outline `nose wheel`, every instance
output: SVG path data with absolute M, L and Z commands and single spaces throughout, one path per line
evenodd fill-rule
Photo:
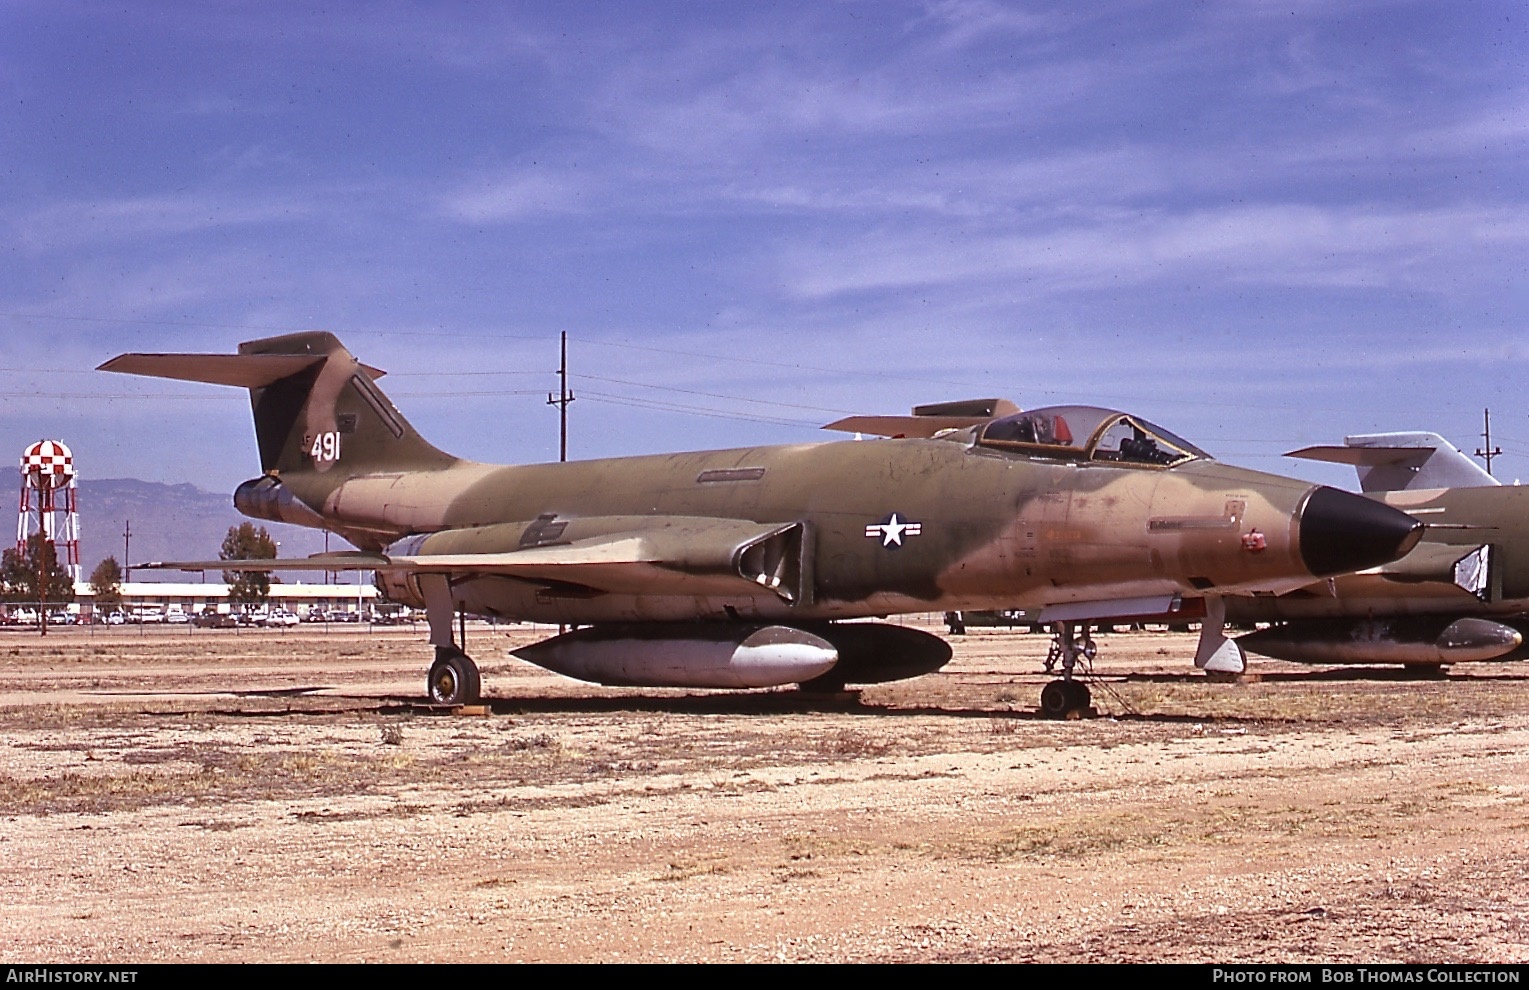
M 1064 718 L 1073 711 L 1087 711 L 1091 703 L 1091 694 L 1087 685 L 1079 681 L 1058 679 L 1050 682 L 1042 689 L 1040 700 L 1040 708 L 1043 715 L 1049 718 Z
M 478 668 L 474 661 L 455 646 L 436 648 L 436 657 L 428 676 L 427 691 L 431 702 L 438 705 L 457 706 L 475 704 L 480 700 L 481 682 Z
M 1075 673 L 1080 657 L 1088 666 L 1097 654 L 1097 648 L 1091 636 L 1088 624 L 1083 624 L 1080 630 L 1075 630 L 1073 622 L 1057 622 L 1053 628 L 1053 639 L 1045 665 L 1046 672 L 1051 673 L 1060 662 L 1062 670 L 1061 678 L 1050 682 L 1043 688 L 1040 698 L 1040 710 L 1045 717 L 1063 718 L 1074 712 L 1088 712 L 1091 702 L 1091 694 L 1087 685 L 1075 679 Z

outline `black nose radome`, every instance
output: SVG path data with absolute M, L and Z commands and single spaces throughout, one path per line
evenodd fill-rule
M 1393 561 L 1409 552 L 1421 537 L 1424 525 L 1412 517 L 1375 500 L 1329 487 L 1320 486 L 1314 489 L 1300 515 L 1299 531 L 1300 551 L 1305 566 L 1314 576 L 1326 576 L 1361 570 Z

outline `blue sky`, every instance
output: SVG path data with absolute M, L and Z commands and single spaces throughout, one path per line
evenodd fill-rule
M 492 462 L 555 459 L 557 333 L 570 334 L 573 458 L 830 438 L 815 427 L 846 412 L 901 412 L 916 403 L 996 394 L 1029 406 L 1081 401 L 1135 410 L 1233 462 L 1353 486 L 1347 470 L 1280 460 L 1281 450 L 1372 430 L 1433 429 L 1473 451 L 1491 406 L 1500 477 L 1529 476 L 1529 270 L 1529 11 L 1517 2 L 1000 3 L 984 0 L 775 3 L 378 3 L 359 8 L 270 2 L 117 4 L 7 0 L 0 20 L 0 444 L 54 436 L 73 445 L 83 473 L 230 488 L 258 471 L 245 397 L 236 390 L 108 376 L 88 370 L 119 351 L 232 350 L 240 340 L 303 329 L 332 329 L 364 360 L 391 372 L 382 384 L 422 433 L 450 452 Z

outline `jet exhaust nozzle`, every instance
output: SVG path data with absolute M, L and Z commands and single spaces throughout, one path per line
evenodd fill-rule
M 267 475 L 241 483 L 236 490 L 233 497 L 235 508 L 241 513 L 252 518 L 322 529 L 328 525 L 322 517 L 299 499 L 275 477 Z
M 1372 499 L 1326 486 L 1318 486 L 1311 493 L 1299 516 L 1299 545 L 1303 563 L 1314 576 L 1323 577 L 1358 571 L 1388 563 L 1405 555 L 1418 543 L 1423 531 L 1423 524 L 1405 513 Z

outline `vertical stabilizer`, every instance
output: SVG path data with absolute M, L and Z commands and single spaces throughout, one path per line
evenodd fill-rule
M 239 346 L 239 357 L 255 358 L 292 356 L 312 358 L 312 362 L 296 372 L 249 390 L 263 471 L 289 478 L 292 474 L 312 471 L 323 475 L 334 471 L 344 476 L 376 470 L 426 470 L 448 466 L 456 460 L 425 441 L 374 383 L 384 373 L 360 364 L 330 332 L 309 332 L 245 342 Z
M 359 363 L 331 333 L 305 332 L 242 343 L 237 354 L 124 354 L 101 365 L 100 370 L 244 387 L 249 389 L 263 474 L 278 477 L 309 506 L 317 507 L 344 480 L 357 474 L 381 471 L 415 471 L 445 468 L 458 460 L 425 442 L 374 383 L 384 373 Z

